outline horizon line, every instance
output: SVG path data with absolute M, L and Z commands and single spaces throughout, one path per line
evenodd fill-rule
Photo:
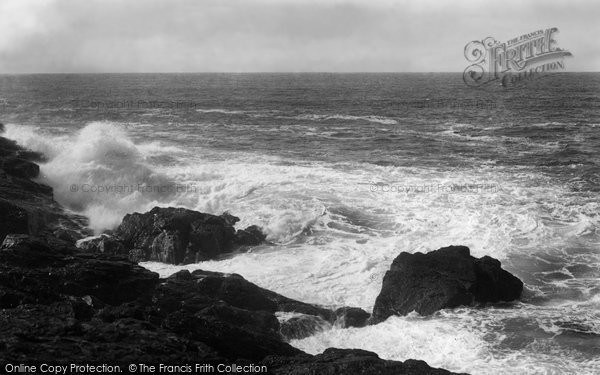
M 187 72 L 163 71 L 165 72 L 30 72 L 8 73 L 0 73 L 0 76 L 33 75 L 92 75 L 115 74 L 463 74 L 464 71 L 457 72 L 451 71 L 350 71 L 346 72 L 326 71 L 253 71 L 241 72 L 225 71 L 215 72 L 209 71 Z M 549 71 L 545 74 L 576 73 L 600 73 L 600 71 Z

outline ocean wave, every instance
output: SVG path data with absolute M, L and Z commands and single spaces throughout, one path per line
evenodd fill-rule
M 287 116 L 280 116 L 280 118 L 288 118 L 300 120 L 318 121 L 337 120 L 364 121 L 388 125 L 394 125 L 398 123 L 395 119 L 390 118 L 381 116 L 370 115 L 362 116 L 358 116 L 338 114 L 327 115 L 317 114 L 303 114 L 301 115 L 285 117 Z
M 49 160 L 41 165 L 41 181 L 53 187 L 55 199 L 66 207 L 89 217 L 91 228 L 98 232 L 116 226 L 125 214 L 140 210 L 144 211 L 156 205 L 168 205 L 177 201 L 179 186 L 177 182 L 164 174 L 158 173 L 145 161 L 145 157 L 162 150 L 160 144 L 155 142 L 141 146 L 131 141 L 123 127 L 107 122 L 92 122 L 71 136 L 52 137 L 51 135 L 40 136 L 42 129 L 31 127 L 7 126 L 7 136 L 14 139 L 28 148 L 44 153 Z
M 196 112 L 203 113 L 211 113 L 230 114 L 243 114 L 248 113 L 248 111 L 238 110 L 230 110 L 218 108 L 213 108 L 215 109 L 196 109 Z
M 209 114 L 212 113 L 230 115 L 245 115 L 257 118 L 271 117 L 281 119 L 287 119 L 315 121 L 341 120 L 354 121 L 363 121 L 387 125 L 394 125 L 398 123 L 396 120 L 388 117 L 372 115 L 361 115 L 361 116 L 341 114 L 311 114 L 289 115 L 282 115 L 280 110 L 236 110 L 217 108 L 210 109 L 196 109 L 196 112 Z

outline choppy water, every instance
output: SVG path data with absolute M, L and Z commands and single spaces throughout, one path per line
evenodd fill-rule
M 456 243 L 469 246 L 475 256 L 492 255 L 526 283 L 524 302 L 486 309 L 447 310 L 430 317 L 394 317 L 379 325 L 358 329 L 332 329 L 292 344 L 312 354 L 330 346 L 364 348 L 389 359 L 421 358 L 433 366 L 479 374 L 504 373 L 600 373 L 600 74 L 561 74 L 533 81 L 515 88 L 478 90 L 465 87 L 459 74 L 191 74 L 182 75 L 74 75 L 0 76 L 0 120 L 6 124 L 6 135 L 35 150 L 44 151 L 50 160 L 42 166 L 43 180 L 54 187 L 56 198 L 72 210 L 85 213 L 96 231 L 117 225 L 124 214 L 170 204 L 217 214 L 227 210 L 243 219 L 238 225 L 262 224 L 274 244 L 221 260 L 182 267 L 148 262 L 145 266 L 165 276 L 181 268 L 237 272 L 261 286 L 304 301 L 336 306 L 353 305 L 370 310 L 380 289 L 383 275 L 400 251 L 425 252 Z

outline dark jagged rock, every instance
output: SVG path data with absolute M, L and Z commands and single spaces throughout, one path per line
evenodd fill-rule
M 0 200 L 0 241 L 3 240 L 6 235 L 10 233 L 21 234 L 25 234 L 30 233 L 30 226 L 29 213 L 24 209 L 4 200 Z
M 233 306 L 250 310 L 260 310 L 272 312 L 277 311 L 278 307 L 275 299 L 271 297 L 267 291 L 246 280 L 241 276 L 236 274 L 226 275 L 206 275 L 196 271 L 191 275 L 197 278 L 197 288 L 205 294 L 217 299 L 222 300 Z
M 236 223 L 240 221 L 241 220 L 237 217 L 233 215 L 232 215 L 228 212 L 224 212 L 220 217 L 224 220 L 226 224 L 230 226 L 234 226 Z
M 191 273 L 194 278 L 198 279 L 198 287 L 206 294 L 225 301 L 237 307 L 254 310 L 261 310 L 273 312 L 293 312 L 308 315 L 318 316 L 329 322 L 335 321 L 336 317 L 333 311 L 325 308 L 297 301 L 268 290 L 262 288 L 246 280 L 242 276 L 235 274 L 226 274 L 197 270 Z
M 142 214 L 136 213 L 125 216 L 120 226 L 115 230 L 114 235 L 121 241 L 128 252 L 133 251 L 132 255 L 142 260 L 158 261 L 175 264 L 186 264 L 216 258 L 221 255 L 233 251 L 237 245 L 255 245 L 261 242 L 264 238 L 258 227 L 251 227 L 237 235 L 233 226 L 240 219 L 227 213 L 220 216 L 211 215 L 181 208 L 163 208 L 155 207 L 150 211 Z
M 147 363 L 160 363 L 213 362 L 223 362 L 224 359 L 220 357 L 208 346 L 175 335 L 163 328 L 146 324 L 143 320 L 122 319 L 109 324 L 99 319 L 89 319 L 89 315 L 82 319 L 80 308 L 71 302 L 57 302 L 49 305 L 23 305 L 13 309 L 0 310 L 0 349 L 3 359 L 23 363 L 94 363 L 99 361 L 112 364 Z
M 81 218 L 67 216 L 54 201 L 48 200 L 49 206 L 42 205 L 38 206 L 35 201 L 10 201 L 0 198 L 0 242 L 8 234 L 27 234 L 42 237 L 48 237 L 49 241 L 57 239 L 57 237 L 72 243 L 89 231 L 82 227 L 82 222 L 77 220 Z M 55 235 L 62 230 L 70 233 L 69 237 Z
M 335 323 L 343 328 L 354 327 L 363 327 L 367 325 L 368 320 L 370 317 L 369 313 L 359 308 L 351 307 L 343 307 L 335 310 L 336 321 Z
M 228 213 L 217 216 L 180 208 L 163 208 L 155 207 L 150 211 L 142 214 L 138 213 L 126 215 L 119 227 L 115 230 L 98 237 L 87 239 L 78 243 L 78 247 L 85 251 L 115 254 L 128 256 L 131 261 L 157 261 L 175 264 L 186 264 L 215 258 L 233 251 L 238 248 L 259 245 L 265 241 L 266 236 L 258 226 L 251 226 L 243 230 L 235 230 L 233 226 L 240 219 Z
M 27 178 L 34 178 L 38 177 L 40 170 L 38 165 L 28 160 L 22 158 L 16 157 L 8 157 L 0 159 L 0 169 L 2 169 L 7 173 L 14 176 L 18 177 Z
M 286 340 L 301 339 L 312 336 L 317 333 L 331 328 L 331 324 L 319 316 L 303 315 L 290 318 L 280 324 L 280 332 Z
M 82 241 L 77 242 L 77 247 L 83 251 L 88 252 L 95 253 L 118 254 L 127 254 L 127 251 L 122 243 L 117 239 L 113 237 L 108 235 L 103 234 L 99 236 L 81 240 Z
M 230 360 L 241 358 L 255 361 L 259 361 L 271 353 L 278 353 L 282 355 L 296 355 L 301 351 L 283 343 L 278 334 L 279 325 L 274 315 L 265 311 L 254 311 L 238 308 L 223 302 L 201 296 L 195 296 L 189 299 L 184 298 L 179 301 L 176 308 L 159 309 L 157 316 L 162 322 L 161 326 L 178 335 L 194 341 L 199 341 L 213 348 L 221 355 Z M 158 306 L 165 306 L 165 301 L 172 301 L 172 298 L 162 299 L 168 295 L 161 288 L 169 287 L 162 285 L 157 291 L 153 298 Z
M 73 247 L 51 247 L 42 239 L 31 237 L 19 236 L 17 240 L 9 235 L 0 248 L 0 285 L 11 304 L 0 302 L 1 306 L 8 307 L 30 303 L 49 303 L 60 300 L 65 295 L 77 297 L 92 296 L 106 303 L 119 304 L 136 299 L 158 283 L 158 275 L 121 258 L 109 257 L 95 257 L 90 254 L 77 253 Z
M 319 317 L 331 324 L 335 323 L 339 318 L 345 318 L 345 313 L 353 317 L 348 320 L 354 320 L 358 326 L 361 320 L 368 318 L 369 314 L 362 309 L 347 307 L 341 308 L 335 311 L 322 307 L 298 301 L 260 287 L 248 281 L 238 274 L 229 274 L 200 270 L 191 272 L 183 270 L 168 278 L 177 280 L 190 279 L 195 280 L 195 290 L 189 292 L 195 293 L 199 292 L 212 298 L 224 301 L 235 307 L 256 311 L 261 310 L 273 313 L 278 312 L 289 312 Z M 173 295 L 184 292 L 188 293 L 185 289 L 173 290 Z M 343 325 L 344 328 L 352 325 Z
M 0 137 L 0 157 L 8 157 L 16 155 L 16 153 L 24 149 L 18 145 L 15 141 L 2 137 Z
M 462 246 L 450 246 L 426 254 L 420 253 L 414 254 L 403 252 L 394 260 L 390 269 L 385 275 L 381 292 L 375 302 L 372 319 L 374 323 L 382 321 L 393 315 L 405 315 L 412 311 L 427 315 L 444 308 L 450 308 L 477 303 L 491 303 L 503 301 L 510 301 L 520 298 L 524 283 L 510 273 L 502 269 L 499 261 L 487 256 L 478 259 L 471 256 L 469 248 Z
M 125 356 L 131 358 L 150 358 L 154 351 L 174 360 L 179 355 L 197 362 L 206 357 L 218 357 L 230 361 L 241 358 L 258 362 L 270 354 L 293 356 L 302 352 L 281 341 L 278 321 L 273 313 L 258 308 L 248 309 L 237 307 L 204 292 L 199 280 L 186 271 L 162 281 L 157 275 L 121 257 L 83 253 L 73 247 L 53 248 L 39 238 L 11 235 L 0 249 L 0 308 L 4 309 L 0 315 L 1 334 L 0 347 L 3 358 L 18 360 L 27 357 L 29 361 L 51 358 L 42 353 L 42 349 L 52 352 L 56 358 L 77 358 L 91 362 L 102 352 L 104 360 L 112 359 L 120 363 L 126 360 L 119 358 L 125 348 L 121 340 L 140 351 L 136 356 L 134 351 Z M 89 345 L 100 352 L 87 351 L 87 356 L 77 347 L 85 347 Z M 40 344 L 33 348 L 25 343 L 33 337 Z M 134 339 L 147 343 L 140 347 L 132 343 Z M 170 338 L 164 345 L 157 338 L 162 336 Z M 170 347 L 169 342 L 180 345 Z
M 44 159 L 39 153 L 23 149 L 13 141 L 0 136 L 0 242 L 9 233 L 54 237 L 54 232 L 60 229 L 69 230 L 76 238 L 72 238 L 72 242 L 91 233 L 86 227 L 88 221 L 84 217 L 66 214 L 63 208 L 53 200 L 51 187 L 32 181 L 39 173 L 39 166 L 32 161 Z
M 277 375 L 344 375 L 348 374 L 407 375 L 444 375 L 453 373 L 445 370 L 433 368 L 423 361 L 411 360 L 401 361 L 390 361 L 381 359 L 374 353 L 357 349 L 342 349 L 328 348 L 321 354 L 314 356 L 302 355 L 291 358 L 271 356 L 263 360 L 262 364 L 266 365 L 271 373 Z
M 0 159 L 11 158 L 18 158 L 30 161 L 36 162 L 40 162 L 45 161 L 45 157 L 40 153 L 33 151 L 25 149 L 17 144 L 15 141 L 2 137 L 0 137 Z M 0 127 L 0 133 L 4 132 Z
M 237 230 L 235 237 L 235 243 L 242 246 L 254 246 L 258 245 L 262 243 L 266 240 L 266 236 L 258 226 L 252 225 L 243 230 Z
M 81 239 L 82 234 L 79 232 L 75 230 L 66 228 L 58 228 L 52 232 L 52 235 L 58 239 L 74 244 L 80 239 Z

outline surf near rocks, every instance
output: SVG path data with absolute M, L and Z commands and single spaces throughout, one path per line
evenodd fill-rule
M 164 279 L 116 253 L 131 252 L 130 244 L 141 245 L 143 251 L 162 251 L 165 258 L 175 259 L 182 254 L 185 261 L 189 244 L 209 244 L 227 252 L 239 246 L 252 246 L 264 240 L 257 228 L 250 227 L 241 232 L 232 230 L 237 219 L 229 215 L 214 216 L 181 209 L 156 209 L 151 213 L 130 215 L 122 229 L 115 231 L 129 241 L 117 236 L 112 242 L 105 236 L 90 245 L 87 252 L 74 246 L 74 242 L 89 233 L 80 217 L 69 215 L 53 200 L 51 188 L 31 181 L 35 167 L 26 163 L 24 173 L 1 170 L 0 201 L 11 210 L 1 218 L 0 275 L 0 352 L 6 361 L 37 363 L 93 363 L 99 360 L 111 364 L 148 363 L 201 363 L 216 364 L 251 361 L 268 367 L 274 374 L 345 374 L 350 371 L 368 374 L 394 374 L 405 372 L 417 374 L 451 374 L 444 370 L 434 369 L 420 361 L 387 361 L 368 351 L 331 349 L 318 356 L 309 355 L 289 345 L 280 331 L 285 322 L 277 319 L 276 312 L 292 312 L 342 326 L 360 326 L 365 324 L 368 313 L 356 308 L 329 309 L 296 301 L 259 287 L 240 276 L 205 271 L 181 272 Z M 13 142 L 0 138 L 8 146 L 2 150 L 12 156 L 27 154 Z
M 34 234 L 38 236 L 46 236 L 52 241 L 62 240 L 73 243 L 74 241 L 92 233 L 86 228 L 87 219 L 79 215 L 67 214 L 63 208 L 53 198 L 53 189 L 46 185 L 33 181 L 39 174 L 39 166 L 35 163 L 45 159 L 43 155 L 23 148 L 13 141 L 0 136 L 0 242 L 8 234 Z

